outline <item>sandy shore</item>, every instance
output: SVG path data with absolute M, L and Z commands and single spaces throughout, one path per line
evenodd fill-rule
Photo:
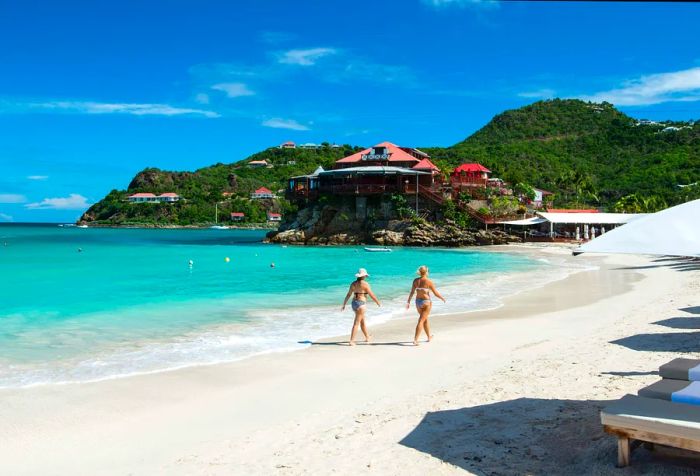
M 397 320 L 373 328 L 375 344 L 347 347 L 347 337 L 322 341 L 301 352 L 265 355 L 243 361 L 93 383 L 48 386 L 0 391 L 0 474 L 455 474 L 615 474 L 615 441 L 602 433 L 597 413 L 604 404 L 654 381 L 657 366 L 677 356 L 700 357 L 700 274 L 695 266 L 678 261 L 629 256 L 577 256 L 599 268 L 511 297 L 500 309 L 433 318 L 434 342 L 416 347 L 409 346 L 414 320 Z M 693 474 L 698 463 L 691 454 L 662 449 L 652 454 L 640 448 L 626 474 Z M 508 251 L 566 256 L 568 249 L 517 246 Z

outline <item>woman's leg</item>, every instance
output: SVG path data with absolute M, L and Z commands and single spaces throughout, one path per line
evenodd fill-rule
M 432 303 L 430 302 L 424 305 L 422 315 L 424 316 L 423 327 L 427 337 L 427 341 L 429 342 L 432 340 L 433 336 L 430 331 L 429 321 L 429 317 L 432 307 Z
M 364 310 L 365 306 L 360 306 L 356 312 L 355 310 L 355 317 L 351 333 L 349 345 L 355 345 L 355 338 L 358 328 L 360 324 L 364 319 Z
M 417 305 L 417 310 L 419 314 L 419 317 L 418 322 L 416 326 L 414 338 L 414 345 L 419 345 L 418 340 L 420 336 L 421 331 L 423 328 L 423 310 L 425 306 L 418 308 L 418 306 Z
M 364 314 L 363 313 L 360 323 L 360 327 L 365 337 L 365 341 L 368 342 L 370 341 L 371 337 L 366 327 Z

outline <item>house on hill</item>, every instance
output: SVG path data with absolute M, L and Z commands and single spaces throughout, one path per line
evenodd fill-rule
M 296 148 L 296 144 L 290 140 L 279 145 L 278 148 L 283 149 L 294 149 Z
M 232 212 L 230 215 L 231 220 L 234 221 L 242 221 L 245 217 L 245 213 L 241 212 Z
M 253 168 L 257 168 L 268 167 L 269 163 L 265 160 L 253 160 L 255 161 L 251 161 L 248 163 L 248 167 Z
M 261 187 L 252 193 L 251 194 L 251 198 L 254 199 L 261 199 L 276 198 L 276 195 L 270 190 L 265 187 Z
M 173 203 L 178 201 L 182 198 L 178 194 L 170 192 L 164 193 L 157 196 L 152 193 L 139 193 L 133 194 L 127 197 L 127 200 L 131 203 Z
M 276 213 L 268 212 L 267 215 L 267 220 L 271 222 L 280 222 L 281 220 L 281 215 L 280 213 Z
M 318 170 L 313 174 L 294 177 L 290 178 L 287 193 L 293 199 L 313 199 L 321 193 L 362 197 L 387 193 L 399 193 L 415 195 L 421 191 L 428 195 L 439 175 L 439 170 L 429 159 L 429 155 L 415 148 L 401 147 L 389 142 L 383 142 L 336 161 L 331 170 Z

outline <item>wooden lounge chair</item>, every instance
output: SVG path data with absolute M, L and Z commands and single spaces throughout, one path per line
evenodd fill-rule
M 624 467 L 630 465 L 630 453 L 640 442 L 655 443 L 695 451 L 700 451 L 700 406 L 674 402 L 664 399 L 627 395 L 601 411 L 601 421 L 607 433 L 617 436 L 618 440 L 618 467 Z

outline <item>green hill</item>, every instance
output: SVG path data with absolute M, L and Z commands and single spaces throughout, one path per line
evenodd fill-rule
M 633 194 L 643 198 L 657 197 L 669 204 L 683 200 L 678 184 L 692 184 L 700 179 L 700 123 L 667 121 L 662 123 L 636 120 L 620 112 L 608 103 L 597 104 L 574 100 L 556 100 L 538 102 L 519 109 L 506 111 L 496 116 L 484 127 L 465 140 L 447 148 L 421 148 L 433 156 L 438 166 L 449 169 L 463 162 L 479 162 L 491 169 L 495 175 L 513 183 L 524 182 L 556 193 L 558 205 L 570 205 L 577 201 L 589 205 L 612 207 L 620 198 Z
M 693 198 L 700 198 L 700 186 L 681 188 L 677 186 L 700 181 L 700 123 L 639 121 L 623 114 L 608 103 L 597 104 L 574 100 L 539 101 L 531 105 L 499 114 L 481 129 L 463 141 L 449 147 L 422 147 L 445 172 L 464 162 L 479 162 L 491 169 L 495 176 L 512 183 L 524 183 L 554 192 L 556 206 L 591 206 L 632 211 L 650 211 Z M 337 149 L 326 145 L 317 149 L 288 149 L 270 148 L 233 164 L 218 164 L 191 172 L 169 172 L 148 168 L 137 175 L 126 190 L 114 190 L 85 213 L 81 221 L 115 224 L 202 224 L 213 222 L 215 202 L 222 202 L 219 207 L 223 214 L 233 211 L 243 211 L 250 221 L 265 221 L 265 210 L 284 211 L 291 207 L 285 200 L 253 201 L 248 199 L 250 192 L 263 185 L 276 192 L 284 188 L 288 177 L 312 172 L 318 166 L 329 167 L 336 160 L 361 149 L 347 145 Z M 136 192 L 176 192 L 187 200 L 174 204 L 128 204 L 125 197 Z M 251 168 L 248 163 L 254 160 L 266 160 L 272 168 Z M 223 192 L 231 194 L 224 199 Z
M 148 168 L 138 173 L 131 182 L 126 190 L 113 190 L 103 199 L 89 208 L 79 220 L 92 223 L 121 225 L 132 224 L 184 225 L 213 223 L 215 215 L 215 205 L 218 201 L 219 217 L 224 219 L 232 211 L 245 212 L 247 222 L 259 223 L 266 221 L 266 211 L 283 212 L 290 206 L 285 200 L 249 200 L 250 193 L 263 185 L 275 192 L 283 190 L 289 176 L 311 173 L 319 166 L 329 167 L 337 160 L 360 149 L 347 145 L 337 148 L 325 145 L 315 149 L 287 149 L 271 148 L 255 154 L 241 161 L 230 164 L 221 163 L 191 172 L 174 172 Z M 127 196 L 140 192 L 158 193 L 174 192 L 186 199 L 173 204 L 145 203 L 132 204 L 127 201 Z M 248 162 L 264 160 L 273 167 L 250 167 Z

